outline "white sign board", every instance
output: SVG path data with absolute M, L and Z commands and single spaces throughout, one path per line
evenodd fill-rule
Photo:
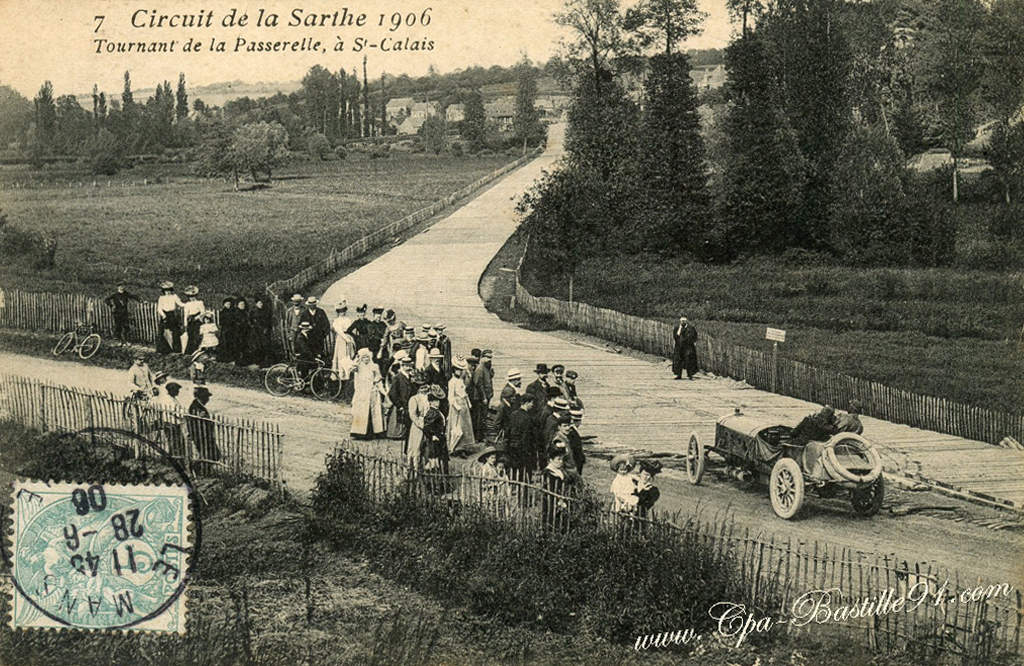
M 786 331 L 781 329 L 767 328 L 766 331 L 766 339 L 778 342 L 785 342 L 786 336 Z

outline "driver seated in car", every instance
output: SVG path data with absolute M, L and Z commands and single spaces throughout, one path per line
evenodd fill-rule
M 830 405 L 825 405 L 818 413 L 809 415 L 802 420 L 791 433 L 791 441 L 795 444 L 804 446 L 803 465 L 805 471 L 813 478 L 822 481 L 826 480 L 821 460 L 824 449 L 824 443 L 837 433 L 835 422 L 835 409 Z

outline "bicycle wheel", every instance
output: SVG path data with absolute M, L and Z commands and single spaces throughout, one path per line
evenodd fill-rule
M 273 366 L 266 371 L 264 384 L 267 391 L 273 395 L 278 397 L 282 397 L 288 394 L 296 385 L 299 381 L 293 368 L 284 362 Z
M 338 373 L 329 368 L 319 368 L 313 375 L 310 381 L 312 393 L 319 399 L 329 401 L 337 399 L 341 392 L 342 388 L 342 381 Z
M 79 356 L 83 359 L 89 359 L 97 352 L 101 344 L 101 337 L 97 334 L 93 333 L 86 337 L 82 344 L 78 349 Z
M 71 346 L 75 339 L 75 334 L 72 332 L 68 332 L 63 335 L 52 350 L 53 355 L 57 356 L 61 354 Z

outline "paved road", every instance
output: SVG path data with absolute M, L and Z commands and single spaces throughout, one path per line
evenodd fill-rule
M 809 403 L 752 389 L 741 382 L 720 378 L 675 382 L 663 363 L 638 356 L 614 353 L 569 335 L 532 332 L 502 321 L 485 309 L 478 293 L 478 282 L 490 261 L 516 227 L 515 201 L 546 170 L 554 167 L 561 154 L 561 133 L 555 128 L 546 153 L 498 182 L 445 219 L 332 285 L 322 297 L 328 307 L 343 298 L 351 305 L 366 303 L 395 309 L 406 324 L 445 323 L 457 353 L 467 354 L 472 347 L 494 349 L 497 387 L 510 367 L 517 367 L 529 378 L 535 362 L 561 362 L 580 373 L 579 388 L 588 408 L 584 431 L 597 437 L 590 451 L 606 455 L 619 450 L 681 453 L 688 434 L 695 429 L 707 442 L 712 440 L 715 419 L 742 404 L 745 412 L 784 422 L 794 422 L 817 407 Z M 984 552 L 985 572 L 1024 580 L 1024 571 L 1015 555 L 1024 543 L 1019 533 L 998 532 L 936 517 L 880 517 L 873 521 L 852 518 L 848 503 L 808 498 L 806 519 L 786 524 L 773 516 L 765 491 L 746 492 L 730 482 L 709 477 L 706 486 L 691 488 L 676 474 L 666 478 L 666 500 L 671 507 L 691 510 L 697 503 L 711 513 L 730 505 L 743 523 L 797 539 L 824 539 L 878 552 L 896 551 L 905 557 L 933 560 L 979 572 L 977 550 L 960 558 L 957 543 L 969 541 Z M 951 438 L 865 418 L 866 431 L 876 438 L 899 443 L 886 449 L 890 465 L 914 468 L 913 442 L 933 443 Z M 1002 453 L 1003 465 L 1015 464 L 1024 480 L 1024 457 Z M 920 505 L 922 493 L 892 493 L 896 501 Z M 984 509 L 946 509 L 962 521 L 965 512 L 976 517 Z M 975 443 L 980 455 L 993 452 L 993 447 Z M 932 504 L 946 502 L 925 492 Z M 605 474 L 594 469 L 596 479 L 603 484 Z

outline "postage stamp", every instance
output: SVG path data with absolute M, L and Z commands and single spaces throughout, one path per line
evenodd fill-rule
M 12 579 L 14 588 L 11 621 L 13 628 L 72 628 L 88 630 L 124 630 L 184 634 L 186 618 L 186 586 L 190 561 L 190 520 L 188 490 L 185 486 L 100 484 L 29 481 L 16 480 L 13 489 Z

